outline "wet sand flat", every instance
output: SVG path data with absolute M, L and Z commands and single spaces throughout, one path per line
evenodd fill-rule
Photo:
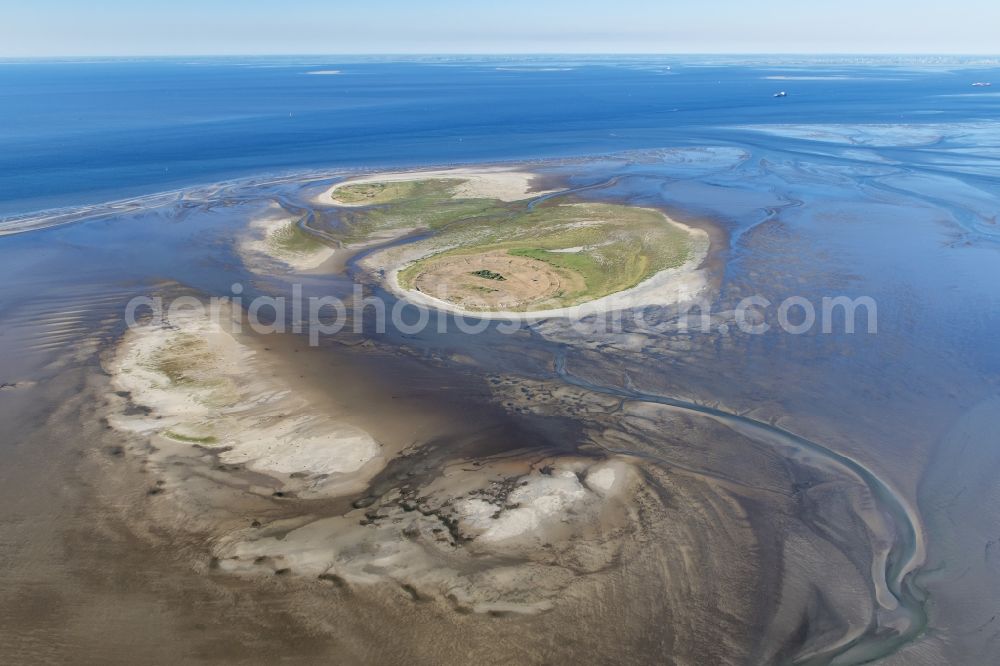
M 314 200 L 342 180 L 232 190 L 201 205 L 168 205 L 99 224 L 76 224 L 13 237 L 0 251 L 13 255 L 50 242 L 31 272 L 10 272 L 2 317 L 5 363 L 0 408 L 11 444 L 5 452 L 2 552 L 12 581 L 0 595 L 5 660 L 66 660 L 83 651 L 97 661 L 264 661 L 370 663 L 608 663 L 912 663 L 989 659 L 991 587 L 954 581 L 961 561 L 983 582 L 992 572 L 990 485 L 976 475 L 988 455 L 991 382 L 962 358 L 953 320 L 936 335 L 915 339 L 896 323 L 948 300 L 903 293 L 881 264 L 906 263 L 850 241 L 855 211 L 821 187 L 803 192 L 802 182 L 829 182 L 820 156 L 811 170 L 775 165 L 767 180 L 812 203 L 783 210 L 739 193 L 712 218 L 664 200 L 662 208 L 711 230 L 695 295 L 714 303 L 706 331 L 677 326 L 676 300 L 666 299 L 614 330 L 550 313 L 511 332 L 377 331 L 370 310 L 350 314 L 363 324 L 310 345 L 302 333 L 227 332 L 194 316 L 123 331 L 123 307 L 131 296 L 190 297 L 201 303 L 241 282 L 244 297 L 287 295 L 295 282 L 309 294 L 348 293 L 357 281 L 371 294 L 394 297 L 372 259 L 422 238 L 385 235 L 384 246 L 356 247 L 337 267 L 297 264 L 262 236 L 251 220 L 293 220 L 332 251 L 343 220 L 335 205 Z M 857 293 L 863 287 L 881 298 L 878 336 L 739 336 L 732 303 L 745 295 Z M 545 196 L 585 179 L 596 199 L 645 205 L 675 173 L 671 160 L 637 158 L 633 163 L 553 164 L 544 173 Z M 952 255 L 938 218 L 915 214 L 914 243 L 938 261 L 986 273 L 990 254 Z M 112 265 L 106 254 L 140 242 L 149 252 L 127 266 Z M 869 221 L 868 234 L 894 234 L 887 219 Z M 897 192 L 896 206 L 928 206 Z M 722 166 L 720 182 L 743 162 Z M 83 246 L 85 262 L 66 260 Z M 952 355 L 936 355 L 948 338 Z

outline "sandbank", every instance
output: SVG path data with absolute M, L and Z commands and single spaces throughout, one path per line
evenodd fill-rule
M 351 424 L 332 418 L 298 394 L 268 369 L 252 348 L 242 342 L 228 328 L 231 321 L 229 312 L 215 318 L 191 310 L 178 312 L 168 321 L 137 326 L 129 330 L 106 365 L 114 388 L 131 403 L 131 408 L 111 415 L 108 422 L 115 428 L 149 437 L 164 454 L 210 453 L 225 465 L 235 465 L 271 478 L 270 491 L 294 492 L 300 496 L 332 496 L 355 491 L 382 466 L 381 447 L 369 434 Z
M 517 201 L 549 194 L 558 190 L 534 191 L 531 186 L 536 174 L 509 168 L 497 167 L 493 168 L 454 168 L 450 169 L 378 173 L 345 180 L 334 184 L 314 199 L 314 203 L 326 205 L 335 205 L 343 207 L 361 207 L 369 204 L 342 202 L 336 199 L 336 190 L 345 186 L 367 183 L 402 182 L 436 179 L 452 179 L 464 181 L 453 188 L 453 199 L 473 198 L 496 199 L 502 201 Z

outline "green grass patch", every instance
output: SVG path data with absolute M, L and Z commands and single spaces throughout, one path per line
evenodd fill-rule
M 453 199 L 453 188 L 462 183 L 461 179 L 430 179 L 430 180 L 380 184 L 376 183 L 346 186 L 335 191 L 334 196 L 340 198 L 338 193 L 353 188 L 368 188 L 375 185 L 385 185 L 383 193 L 376 197 L 366 198 L 359 202 L 341 199 L 349 203 L 371 203 L 371 207 L 352 209 L 345 208 L 340 211 L 342 241 L 346 243 L 361 242 L 374 234 L 388 230 L 416 227 L 420 228 L 441 229 L 453 225 L 466 225 L 488 220 L 494 221 L 510 215 L 512 206 L 490 199 Z
M 348 204 L 357 205 L 366 204 L 375 205 L 415 199 L 429 195 L 444 198 L 450 196 L 450 191 L 462 182 L 460 179 L 429 179 L 427 180 L 372 182 L 345 185 L 335 189 L 332 194 L 334 200 Z
M 299 223 L 291 222 L 268 234 L 267 242 L 274 252 L 280 256 L 285 255 L 293 255 L 308 254 L 322 249 L 326 247 L 322 242 L 300 228 Z
M 206 348 L 200 337 L 189 333 L 180 333 L 172 337 L 169 343 L 158 349 L 152 356 L 150 365 L 152 369 L 167 377 L 170 383 L 180 386 L 197 385 L 205 385 L 205 380 L 200 376 L 199 369 L 211 365 L 215 359 L 214 355 Z
M 499 273 L 485 269 L 475 271 L 471 272 L 472 275 L 486 279 L 500 281 L 504 281 L 506 278 Z

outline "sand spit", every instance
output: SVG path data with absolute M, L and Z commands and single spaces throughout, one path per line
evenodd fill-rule
M 416 600 L 440 599 L 461 611 L 501 613 L 535 613 L 549 609 L 570 585 L 614 565 L 624 539 L 636 529 L 637 519 L 631 500 L 639 477 L 630 463 L 615 459 L 601 461 L 563 456 L 531 461 L 519 458 L 455 462 L 427 484 L 399 487 L 378 498 L 368 498 L 346 515 L 315 520 L 300 526 L 241 530 L 221 540 L 214 551 L 221 570 L 250 575 L 287 572 L 346 585 L 390 583 L 401 587 Z
M 403 182 L 433 179 L 452 179 L 464 181 L 453 188 L 453 198 L 473 198 L 496 199 L 502 201 L 517 201 L 549 194 L 556 191 L 532 191 L 532 184 L 537 175 L 527 172 L 498 167 L 499 168 L 461 168 L 425 171 L 412 171 L 374 174 L 362 177 L 349 179 L 335 184 L 314 199 L 314 203 L 347 207 L 355 207 L 367 205 L 363 203 L 347 203 L 336 200 L 336 190 L 341 187 L 366 183 Z
M 227 331 L 228 316 L 219 321 L 192 313 L 183 313 L 165 323 L 144 325 L 129 331 L 106 366 L 119 397 L 130 403 L 108 419 L 111 426 L 149 438 L 158 459 L 166 465 L 171 456 L 207 455 L 223 465 L 270 479 L 250 484 L 258 494 L 293 493 L 302 497 L 326 497 L 355 491 L 382 466 L 380 447 L 369 434 L 352 425 L 334 420 L 297 395 L 292 388 L 273 377 L 253 350 Z
M 290 217 L 277 206 L 273 206 L 274 210 L 269 214 L 251 222 L 246 234 L 238 241 L 238 251 L 248 265 L 269 263 L 275 260 L 296 272 L 302 272 L 316 269 L 337 253 L 336 249 L 325 245 L 314 237 L 298 229 L 296 219 Z
M 682 265 L 661 271 L 631 288 L 574 306 L 530 311 L 498 310 L 470 310 L 415 289 L 405 289 L 399 282 L 399 272 L 413 263 L 443 250 L 432 239 L 399 247 L 394 247 L 374 253 L 363 260 L 361 266 L 376 275 L 383 276 L 384 284 L 396 295 L 420 306 L 481 319 L 512 321 L 533 321 L 558 318 L 577 320 L 604 313 L 656 306 L 663 306 L 693 301 L 703 294 L 709 285 L 707 272 L 700 268 L 709 251 L 709 237 L 705 231 L 682 224 L 664 215 L 666 222 L 682 228 L 691 236 L 691 253 Z

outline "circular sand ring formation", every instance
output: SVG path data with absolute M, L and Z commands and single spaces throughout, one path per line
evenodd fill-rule
M 412 279 L 412 287 L 428 295 L 470 310 L 520 310 L 560 302 L 573 295 L 584 291 L 586 287 L 583 277 L 575 272 L 558 269 L 540 260 L 508 254 L 504 249 L 471 254 L 446 255 L 427 260 L 419 274 Z

